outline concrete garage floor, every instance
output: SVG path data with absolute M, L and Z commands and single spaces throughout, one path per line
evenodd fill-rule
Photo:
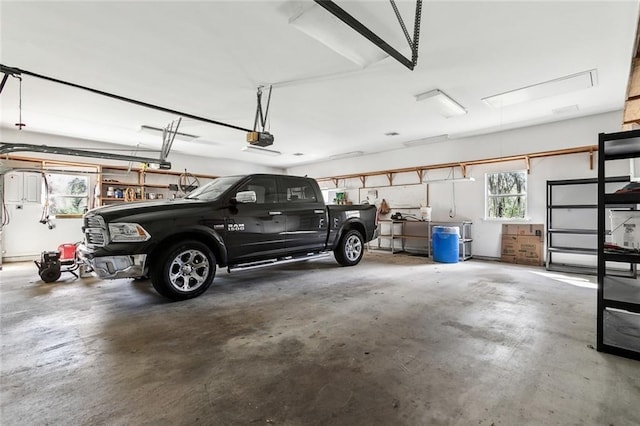
M 331 259 L 228 275 L 220 270 L 212 288 L 197 300 L 170 304 L 155 293 L 148 282 L 76 280 L 66 273 L 63 282 L 47 284 L 40 281 L 33 263 L 7 264 L 0 274 L 2 342 L 1 424 L 10 425 L 69 424 L 168 424 L 393 425 L 476 425 L 569 424 L 636 425 L 640 423 L 640 362 L 595 352 L 595 291 L 592 277 L 559 275 L 568 282 L 546 276 L 544 269 L 472 260 L 457 264 L 433 264 L 428 258 L 372 252 L 355 268 L 341 268 Z

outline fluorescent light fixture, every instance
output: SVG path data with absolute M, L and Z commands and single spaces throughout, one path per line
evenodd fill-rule
M 281 152 L 279 151 L 262 148 L 255 147 L 255 146 L 248 145 L 243 147 L 242 146 L 241 150 L 246 152 L 265 155 L 272 156 L 277 156 L 281 155 Z
M 467 110 L 461 105 L 442 91 L 438 89 L 434 89 L 427 92 L 416 95 L 416 101 L 423 101 L 434 105 L 437 111 L 446 118 L 467 114 Z
M 353 152 L 349 152 L 341 154 L 333 155 L 329 157 L 332 160 L 342 159 L 355 157 L 363 155 L 365 153 L 362 151 L 351 151 Z
M 434 136 L 421 139 L 403 142 L 403 145 L 407 147 L 413 147 L 426 145 L 430 144 L 444 141 L 449 140 L 449 134 L 443 134 L 441 135 Z
M 328 47 L 339 54 L 363 68 L 388 57 L 388 55 L 378 47 L 322 8 L 314 4 L 313 6 L 290 18 L 289 23 L 297 29 Z
M 428 180 L 423 181 L 423 183 L 431 184 L 436 183 L 446 183 L 467 182 L 471 182 L 476 180 L 472 177 L 468 177 L 466 178 L 442 179 Z
M 594 87 L 598 84 L 597 68 L 590 70 L 566 76 L 544 82 L 521 88 L 488 97 L 481 99 L 487 104 L 494 108 L 500 108 L 534 100 L 558 95 Z
M 579 108 L 580 107 L 576 104 L 572 105 L 558 108 L 552 109 L 553 114 L 558 115 L 563 115 L 578 112 Z
M 164 129 L 156 127 L 145 125 L 140 126 L 140 131 L 158 136 L 163 134 Z M 191 141 L 200 137 L 199 136 L 180 132 L 177 132 L 175 137 L 180 140 L 187 141 Z

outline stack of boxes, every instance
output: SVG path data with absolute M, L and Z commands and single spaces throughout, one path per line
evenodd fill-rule
M 640 249 L 640 211 L 632 210 L 610 210 L 611 230 L 611 243 L 620 247 L 628 249 Z
M 502 224 L 502 231 L 501 261 L 509 263 L 538 266 L 542 266 L 544 261 L 543 256 L 544 224 L 530 224 L 526 225 L 516 224 Z

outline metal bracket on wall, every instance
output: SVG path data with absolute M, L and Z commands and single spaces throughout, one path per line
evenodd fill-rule
M 393 186 L 393 182 L 394 174 L 393 172 L 387 172 L 386 175 L 389 182 L 389 186 Z
M 464 163 L 460 163 L 461 173 L 462 171 L 462 177 L 465 178 L 467 177 L 467 165 Z

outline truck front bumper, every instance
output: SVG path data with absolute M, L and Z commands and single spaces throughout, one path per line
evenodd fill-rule
M 110 279 L 127 278 L 135 278 L 145 276 L 145 266 L 147 255 L 145 254 L 107 256 L 97 257 L 93 255 L 92 251 L 83 245 L 80 245 L 77 250 L 79 261 L 92 270 L 92 274 L 100 278 Z

